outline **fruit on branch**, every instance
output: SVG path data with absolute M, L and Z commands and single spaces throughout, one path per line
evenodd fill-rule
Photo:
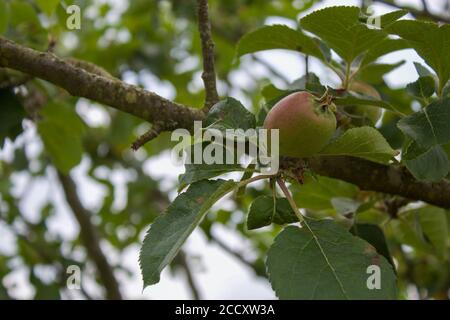
M 269 129 L 279 129 L 279 152 L 281 156 L 304 157 L 311 156 L 319 152 L 329 141 L 336 129 L 336 119 L 334 113 L 336 108 L 327 95 L 319 99 L 307 91 L 293 93 L 280 100 L 268 113 L 264 123 L 264 128 Z
M 379 119 L 381 115 L 381 109 L 377 107 L 368 105 L 358 105 L 354 106 L 344 106 L 343 109 L 347 114 L 349 114 L 352 120 L 352 124 L 356 126 L 362 126 L 369 125 L 374 126 Z M 371 86 L 362 82 L 352 82 L 349 87 L 349 90 L 354 92 L 368 96 L 373 98 L 377 100 L 381 100 L 381 97 L 377 90 Z

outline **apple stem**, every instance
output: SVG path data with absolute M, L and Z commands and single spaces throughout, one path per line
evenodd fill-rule
M 304 222 L 304 219 L 297 206 L 292 196 L 285 183 L 281 178 L 277 178 L 277 182 L 285 196 L 289 203 L 291 207 L 294 212 L 300 223 Z

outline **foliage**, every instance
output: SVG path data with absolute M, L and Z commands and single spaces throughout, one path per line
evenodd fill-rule
M 10 235 L 12 252 L 0 252 L 0 279 L 6 278 L 19 265 L 29 270 L 27 277 L 37 299 L 57 299 L 71 294 L 65 289 L 66 267 L 72 264 L 80 265 L 84 272 L 90 268 L 87 244 L 75 236 L 68 236 L 52 226 L 53 220 L 61 218 L 61 194 L 32 189 L 40 198 L 31 216 L 24 207 L 28 188 L 18 188 L 19 178 L 32 188 L 40 182 L 51 185 L 58 173 L 73 175 L 77 183 L 85 179 L 102 190 L 102 199 L 94 205 L 86 205 L 98 237 L 119 254 L 141 243 L 142 237 L 150 225 L 141 247 L 140 258 L 144 287 L 158 283 L 164 267 L 176 271 L 184 242 L 196 228 L 214 242 L 213 226 L 220 225 L 249 240 L 256 257 L 247 261 L 259 276 L 267 277 L 280 299 L 395 299 L 407 296 L 407 289 L 413 287 L 425 298 L 444 298 L 450 288 L 448 259 L 450 215 L 447 209 L 359 188 L 345 181 L 318 175 L 307 168 L 300 179 L 287 170 L 274 177 L 260 174 L 260 166 L 185 164 L 185 171 L 170 191 L 180 191 L 172 201 L 153 171 L 144 169 L 153 159 L 163 159 L 172 145 L 167 134 L 162 134 L 133 154 L 129 145 L 148 125 L 142 120 L 83 99 L 71 97 L 64 91 L 38 79 L 30 79 L 18 85 L 0 87 L 0 146 L 12 155 L 0 159 L 0 227 Z M 314 1 L 305 1 L 303 9 L 294 8 L 293 1 L 263 1 L 210 1 L 210 12 L 216 52 L 216 69 L 224 99 L 212 107 L 202 125 L 222 131 L 229 129 L 258 129 L 270 108 L 283 97 L 292 92 L 306 90 L 318 97 L 327 97 L 338 106 L 357 105 L 383 108 L 383 118 L 373 127 L 357 127 L 349 120 L 340 124 L 334 137 L 317 157 L 351 156 L 384 165 L 404 166 L 417 180 L 435 182 L 450 177 L 450 27 L 433 22 L 405 19 L 403 9 L 381 16 L 381 28 L 373 28 L 359 7 L 330 7 L 311 11 Z M 201 50 L 193 1 L 130 1 L 127 8 L 121 9 L 102 1 L 78 1 L 82 11 L 96 14 L 83 16 L 82 31 L 70 31 L 65 27 L 67 1 L 0 1 L 0 35 L 41 51 L 54 45 L 55 54 L 89 61 L 103 68 L 116 77 L 147 87 L 149 82 L 156 87 L 169 88 L 167 96 L 180 104 L 201 108 L 205 94 L 199 86 L 201 68 Z M 290 50 L 301 59 L 312 56 L 324 70 L 335 73 L 339 82 L 330 85 L 311 71 L 290 83 L 268 68 L 267 76 L 256 75 L 248 55 L 274 49 Z M 412 48 L 428 65 L 414 64 L 419 77 L 402 88 L 391 88 L 383 77 L 410 61 L 387 63 L 380 59 L 391 52 Z M 353 81 L 361 81 L 374 87 L 382 96 L 381 100 L 347 91 Z M 381 269 L 381 290 L 370 290 L 367 286 L 370 265 Z M 289 18 L 297 28 L 279 24 L 264 25 L 268 16 Z M 242 71 L 252 79 L 250 86 L 240 86 L 231 75 Z M 0 82 L 20 79 L 21 74 L 0 68 Z M 224 209 L 218 201 L 230 192 L 239 196 L 230 198 L 234 209 Z M 56 276 L 48 283 L 39 273 L 39 266 L 49 267 Z M 0 298 L 15 298 L 12 289 L 0 282 Z M 290 194 L 279 195 L 284 188 L 275 186 L 276 179 L 288 181 Z M 215 179 L 229 173 L 240 173 L 241 181 Z M 120 261 L 111 267 L 116 271 L 128 271 L 126 265 Z M 106 285 L 98 274 L 91 279 L 101 286 Z M 127 179 L 119 183 L 115 177 L 118 172 Z M 239 217 L 232 218 L 233 211 L 246 213 Z M 262 180 L 258 187 L 250 183 Z M 29 132 L 37 134 L 31 140 Z

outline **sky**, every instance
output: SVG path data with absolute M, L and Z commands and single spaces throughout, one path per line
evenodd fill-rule
M 201 296 L 205 299 L 272 299 L 276 298 L 267 280 L 254 276 L 253 271 L 215 245 L 208 243 L 201 232 L 195 231 L 183 247 L 190 257 L 189 264 L 192 268 Z M 142 282 L 138 262 L 139 244 L 129 248 L 120 255 L 106 244 L 101 243 L 110 261 L 123 261 L 128 268 L 133 271 L 133 277 L 117 272 L 125 298 L 142 299 L 188 299 L 192 298 L 183 273 L 171 274 L 167 269 L 163 271 L 160 282 L 142 291 Z M 78 232 L 77 225 L 63 199 L 62 191 L 56 180 L 55 172 L 49 171 L 46 179 L 34 179 L 32 184 L 26 175 L 18 174 L 14 176 L 14 190 L 18 195 L 27 192 L 20 205 L 26 216 L 32 221 L 38 218 L 38 210 L 48 196 L 55 201 L 58 213 L 51 222 L 49 228 L 69 239 L 76 237 Z M 144 167 L 145 172 L 156 179 L 161 179 L 162 191 L 170 191 L 169 196 L 173 198 L 178 175 L 183 172 L 183 167 L 173 165 L 170 161 L 168 152 L 146 161 Z M 387 75 L 386 80 L 391 86 L 402 87 L 416 79 L 417 75 L 413 65 L 413 61 L 424 62 L 411 50 L 403 50 L 388 55 L 382 58 L 382 62 L 396 62 L 403 59 L 407 61 L 404 65 Z M 303 61 L 295 54 L 281 50 L 273 50 L 256 54 L 262 59 L 284 74 L 290 81 L 300 77 L 304 69 Z M 101 187 L 87 177 L 86 172 L 89 166 L 89 160 L 85 158 L 72 174 L 77 184 L 82 202 L 89 209 L 96 209 L 100 205 L 104 191 Z M 248 241 L 237 234 L 217 225 L 213 230 L 214 234 L 235 250 L 251 255 Z M 26 270 L 19 268 L 5 279 L 5 283 L 16 285 L 12 293 L 17 299 L 29 299 L 33 292 L 26 282 Z M 114 205 L 120 207 L 126 199 L 126 181 L 133 177 L 125 169 L 100 173 L 111 178 L 114 184 L 119 189 Z M 83 99 L 76 107 L 90 125 L 103 124 L 106 118 L 103 110 Z M 236 83 L 245 87 L 251 85 L 251 79 L 246 72 L 264 75 L 264 68 L 252 66 L 252 60 L 245 56 L 243 67 L 240 71 L 235 71 L 231 76 Z M 42 145 L 36 135 L 35 129 L 31 126 L 28 131 L 15 143 L 19 145 L 26 143 L 27 155 L 37 154 Z M 168 98 L 173 97 L 173 88 L 150 74 L 146 75 L 146 87 Z M 311 60 L 310 70 L 318 74 L 322 81 L 327 84 L 331 84 L 337 80 L 316 61 Z M 0 233 L 2 237 L 0 244 L 0 252 L 10 252 L 15 249 L 11 245 L 12 236 L 0 221 Z M 333 5 L 359 5 L 361 1 L 327 0 L 315 6 L 301 16 L 317 9 Z M 11 159 L 13 146 L 9 143 L 0 152 L 0 159 Z M 88 291 L 95 295 L 99 292 L 97 287 L 87 276 L 84 280 Z M 265 24 L 282 23 L 292 25 L 292 21 L 284 19 L 269 17 Z M 375 7 L 375 13 L 380 14 L 391 11 L 390 7 L 378 3 Z M 420 8 L 420 1 L 408 1 L 397 2 Z M 128 74 L 124 79 L 133 84 L 136 80 L 134 74 Z M 43 269 L 41 273 L 51 278 L 51 271 Z M 246 99 L 236 92 L 236 98 L 243 100 L 244 104 Z M 432 11 L 437 1 L 429 1 Z M 79 296 L 74 291 L 73 298 Z

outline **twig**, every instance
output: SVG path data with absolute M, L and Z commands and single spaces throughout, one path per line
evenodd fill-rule
M 299 221 L 301 223 L 305 220 L 300 212 L 300 211 L 292 197 L 292 196 L 283 180 L 281 178 L 277 178 L 277 182 L 286 198 Z
M 208 0 L 197 0 L 198 26 L 202 45 L 203 67 L 202 79 L 203 79 L 205 90 L 205 98 L 204 111 L 208 111 L 213 105 L 219 101 L 219 97 L 217 92 L 215 67 L 214 56 L 214 43 L 211 34 L 211 25 L 208 12 Z
M 201 296 L 196 284 L 195 281 L 193 274 L 187 260 L 186 254 L 182 251 L 181 250 L 178 254 L 179 258 L 179 261 L 184 270 L 186 274 L 188 284 L 191 290 L 193 298 L 196 300 L 201 300 Z
M 309 55 L 305 55 L 304 59 L 305 65 L 305 71 L 306 79 L 309 80 Z
M 120 300 L 122 296 L 119 289 L 119 285 L 114 275 L 113 269 L 108 262 L 104 253 L 100 246 L 100 237 L 95 227 L 91 222 L 90 218 L 90 214 L 83 206 L 78 196 L 75 183 L 70 176 L 58 172 L 58 176 L 64 191 L 67 202 L 80 226 L 80 236 L 87 250 L 88 255 L 94 262 L 97 268 L 97 270 L 106 290 L 106 295 L 107 299 Z
M 162 132 L 165 130 L 165 126 L 161 123 L 156 123 L 145 133 L 139 137 L 133 142 L 131 146 L 132 150 L 136 151 L 142 146 L 155 138 Z
M 384 207 L 385 211 L 389 214 L 390 218 L 394 219 L 398 218 L 398 213 L 401 208 L 412 202 L 411 200 L 406 198 L 396 196 L 394 197 L 386 197 L 383 202 Z
M 422 8 L 425 13 L 429 13 L 429 12 L 426 0 L 421 0 L 422 4 Z

